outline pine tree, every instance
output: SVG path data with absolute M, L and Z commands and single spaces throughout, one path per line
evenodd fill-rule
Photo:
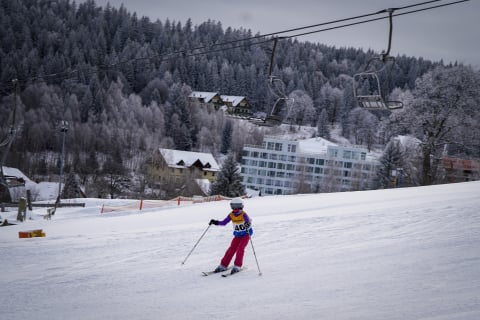
M 210 191 L 210 195 L 216 195 L 220 194 L 227 197 L 236 197 L 241 196 L 245 194 L 245 188 L 242 183 L 242 179 L 239 172 L 234 153 L 230 153 L 225 160 L 218 175 L 216 182 L 212 184 Z
M 220 152 L 223 154 L 227 154 L 229 152 L 231 145 L 232 139 L 232 135 L 233 129 L 231 120 L 227 120 L 224 127 L 222 137 L 221 148 Z
M 403 167 L 402 162 L 402 153 L 400 143 L 398 140 L 391 140 L 387 145 L 385 149 L 383 154 L 379 160 L 381 164 L 377 173 L 377 177 L 380 188 L 388 188 L 392 186 L 392 170 L 395 170 L 400 167 Z

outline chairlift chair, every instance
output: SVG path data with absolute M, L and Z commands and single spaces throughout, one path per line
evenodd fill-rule
M 396 8 L 390 8 L 381 11 L 389 14 L 389 37 L 387 50 L 382 52 L 381 56 L 376 56 L 369 60 L 364 72 L 353 75 L 354 85 L 353 87 L 354 91 L 354 96 L 359 106 L 367 110 L 389 110 L 398 109 L 403 107 L 403 103 L 399 101 L 386 101 L 382 95 L 379 77 L 378 74 L 384 71 L 389 61 L 393 65 L 395 62 L 395 58 L 389 55 L 391 47 L 393 24 L 393 14 Z M 377 69 L 374 63 L 376 60 L 380 61 L 381 67 Z M 369 89 L 366 92 L 362 90 L 364 84 L 367 84 Z
M 382 96 L 380 83 L 378 75 L 376 72 L 363 72 L 354 75 L 354 96 L 359 106 L 367 110 L 383 110 L 390 109 L 388 110 L 398 109 L 403 107 L 402 101 L 386 100 Z M 367 92 L 361 91 L 362 87 L 361 86 L 366 83 L 370 86 Z

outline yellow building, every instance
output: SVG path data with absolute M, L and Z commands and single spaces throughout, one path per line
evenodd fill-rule
M 164 189 L 167 187 L 171 189 L 175 188 L 184 190 L 187 189 L 189 190 L 181 194 L 187 196 L 187 195 L 200 194 L 205 195 L 209 193 L 204 187 L 216 181 L 217 175 L 220 170 L 218 163 L 210 153 L 193 152 L 159 148 L 155 152 L 151 160 L 148 164 L 148 171 L 149 175 L 157 185 Z

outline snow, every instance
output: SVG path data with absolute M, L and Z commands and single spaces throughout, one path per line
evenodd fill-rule
M 0 228 L 0 297 L 2 319 L 265 319 L 480 319 L 480 238 L 479 199 L 480 181 L 447 185 L 342 193 L 245 198 L 245 209 L 253 220 L 255 233 L 252 240 L 262 277 L 259 273 L 251 245 L 247 247 L 244 263 L 249 269 L 227 279 L 214 275 L 203 278 L 200 273 L 216 267 L 231 239 L 232 227 L 207 226 L 211 218 L 223 218 L 228 212 L 228 202 L 224 201 L 184 205 L 100 214 L 101 206 L 129 204 L 132 200 L 77 199 L 71 201 L 85 201 L 85 208 L 71 207 L 59 208 L 50 222 L 40 217 L 47 212 L 45 208 L 29 212 L 33 219 L 19 225 Z M 40 228 L 47 234 L 42 238 L 18 239 L 18 231 Z M 205 235 L 183 266 L 182 263 L 205 230 Z
M 182 168 L 185 167 L 189 167 L 199 160 L 204 167 L 208 164 L 212 167 L 208 168 L 204 168 L 203 170 L 208 171 L 216 171 L 220 170 L 220 168 L 212 154 L 208 153 L 185 151 L 170 149 L 165 149 L 159 148 L 161 153 L 168 165 L 173 167 L 183 160 L 184 164 L 178 166 Z
M 32 195 L 32 201 L 36 201 L 56 199 L 58 195 L 58 191 L 59 185 L 58 181 L 56 182 L 40 182 L 38 183 L 33 181 L 17 168 L 8 167 L 4 166 L 3 171 L 6 176 L 10 176 L 14 177 L 21 178 L 25 181 L 25 187 L 15 187 L 10 190 L 13 201 L 18 201 L 19 196 L 24 196 L 27 189 L 31 191 Z
M 220 95 L 221 99 L 225 102 L 229 102 L 233 105 L 231 106 L 236 106 L 242 102 L 245 98 L 244 96 L 238 96 Z

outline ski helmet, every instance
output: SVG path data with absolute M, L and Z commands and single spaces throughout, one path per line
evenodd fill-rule
M 230 205 L 232 209 L 243 209 L 243 201 L 240 197 L 236 197 L 231 200 Z

